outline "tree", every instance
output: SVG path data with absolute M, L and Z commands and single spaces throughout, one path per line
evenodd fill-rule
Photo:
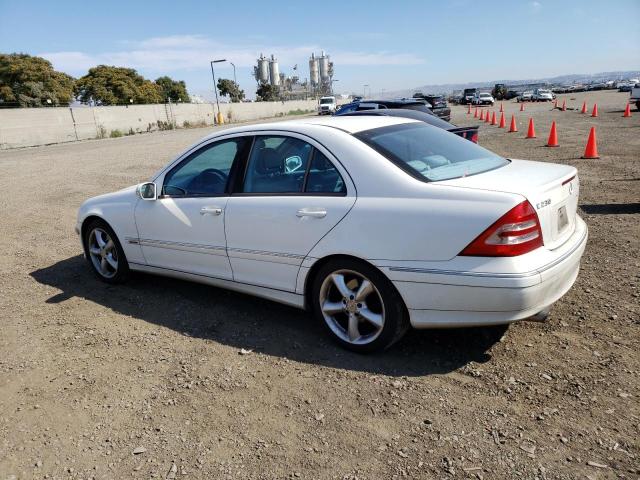
M 113 66 L 100 65 L 90 69 L 88 74 L 77 80 L 76 85 L 77 98 L 84 103 L 94 102 L 99 105 L 114 105 L 135 103 L 139 104 L 164 103 L 163 91 L 161 86 L 141 76 L 133 69 Z
M 155 83 L 161 87 L 163 97 L 170 100 L 175 103 L 180 102 L 188 103 L 191 101 L 186 89 L 186 85 L 184 81 L 176 81 L 167 76 L 162 76 L 155 80 Z
M 220 78 L 217 83 L 217 87 L 221 95 L 229 97 L 233 103 L 239 102 L 245 98 L 245 94 L 243 90 L 240 89 L 238 84 L 233 81 L 228 79 L 224 79 Z
M 257 101 L 274 101 L 278 100 L 279 96 L 279 90 L 278 86 L 270 85 L 272 84 L 261 83 L 256 92 L 257 97 Z
M 40 57 L 13 53 L 15 54 L 0 54 L 0 103 L 13 103 L 22 107 L 39 107 L 45 105 L 67 105 L 73 100 L 74 84 L 75 80 L 70 76 L 62 72 L 55 71 L 50 62 Z

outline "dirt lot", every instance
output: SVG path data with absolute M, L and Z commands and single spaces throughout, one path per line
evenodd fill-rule
M 599 92 L 564 96 L 570 109 L 597 100 L 601 116 L 594 118 L 571 111 L 551 111 L 551 104 L 530 104 L 518 117 L 520 133 L 510 134 L 491 126 L 481 127 L 480 143 L 506 156 L 572 164 L 580 170 L 582 214 L 590 227 L 590 238 L 578 283 L 554 308 L 547 324 L 524 323 L 513 325 L 499 342 L 481 330 L 412 332 L 389 352 L 374 356 L 357 356 L 341 350 L 330 343 L 307 313 L 247 296 L 175 280 L 139 275 L 123 286 L 111 287 L 97 281 L 83 261 L 74 225 L 77 206 L 86 198 L 142 181 L 185 147 L 208 132 L 201 128 L 29 149 L 0 152 L 0 174 L 4 190 L 0 222 L 0 479 L 251 478 L 486 478 L 560 479 L 640 478 L 640 288 L 640 112 L 627 119 L 620 118 L 628 94 Z M 601 160 L 581 160 L 590 125 L 597 126 Z M 552 118 L 558 122 L 560 148 L 544 147 Z M 524 140 L 528 115 L 535 119 L 538 139 Z M 473 124 L 463 107 L 453 107 L 454 123 Z M 504 103 L 508 116 L 519 109 L 516 103 Z

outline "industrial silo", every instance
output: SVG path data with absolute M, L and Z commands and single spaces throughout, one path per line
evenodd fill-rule
M 319 63 L 313 52 L 309 60 L 310 82 L 312 87 L 316 87 L 319 82 Z
M 329 56 L 324 54 L 323 50 L 319 60 L 319 67 L 320 79 L 323 84 L 326 84 L 330 82 L 329 61 Z
M 260 83 L 269 83 L 269 60 L 261 54 L 259 59 L 257 60 L 258 64 L 257 67 L 256 80 Z
M 277 86 L 280 84 L 280 80 L 279 69 L 278 63 L 273 54 L 272 53 L 269 63 L 270 76 L 271 84 L 275 86 Z

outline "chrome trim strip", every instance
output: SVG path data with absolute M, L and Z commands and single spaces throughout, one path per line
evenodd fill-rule
M 259 250 L 236 248 L 227 248 L 228 252 L 233 252 L 249 254 L 258 255 L 263 255 L 279 257 L 287 258 L 300 259 L 306 258 L 302 255 L 294 254 L 278 252 L 272 252 Z
M 538 275 L 555 266 L 565 260 L 577 250 L 582 247 L 589 230 L 585 228 L 581 238 L 573 247 L 558 258 L 552 262 L 540 268 L 533 271 L 520 273 L 500 273 L 484 272 L 462 271 L 434 269 L 405 267 L 387 267 L 390 271 L 444 275 L 481 277 L 486 278 L 526 278 Z

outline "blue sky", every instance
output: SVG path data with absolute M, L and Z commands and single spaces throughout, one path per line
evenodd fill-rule
M 340 92 L 361 92 L 365 83 L 375 93 L 432 84 L 547 77 L 561 74 L 640 69 L 640 0 L 615 1 L 569 0 L 476 1 L 468 0 L 435 1 L 348 1 L 296 2 L 236 1 L 232 2 L 156 0 L 151 2 L 113 0 L 96 4 L 85 1 L 60 1 L 0 0 L 0 51 L 41 55 L 51 60 L 56 68 L 76 76 L 82 76 L 89 67 L 101 63 L 135 68 L 142 74 L 152 79 L 165 74 L 185 80 L 190 91 L 206 95 L 212 88 L 208 60 L 225 57 L 236 64 L 239 84 L 250 95 L 256 90 L 251 68 L 260 53 L 276 55 L 280 62 L 280 71 L 291 75 L 293 65 L 298 64 L 300 78 L 308 78 L 308 58 L 311 52 L 327 51 L 335 63 L 336 90 Z M 219 66 L 218 74 L 232 79 L 231 65 Z

